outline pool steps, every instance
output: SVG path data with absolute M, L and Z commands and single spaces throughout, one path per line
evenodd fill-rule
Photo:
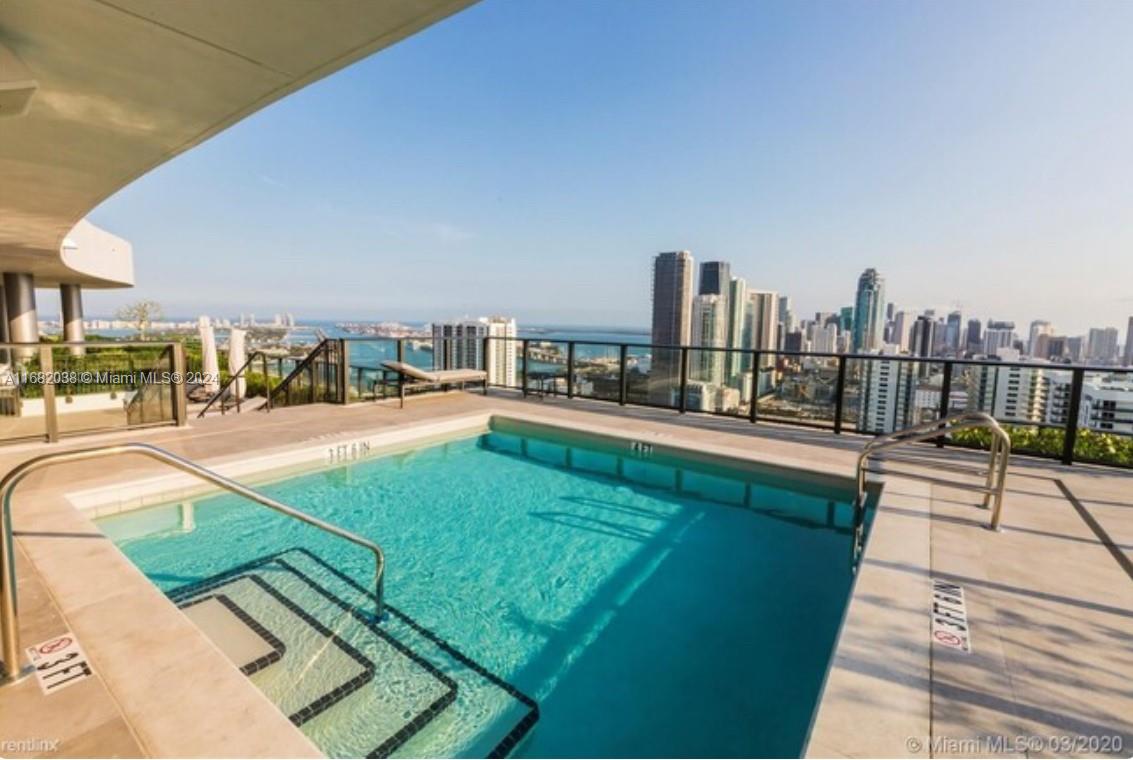
M 333 756 L 402 757 L 454 756 L 475 757 L 507 757 L 537 722 L 540 711 L 536 702 L 389 603 L 380 624 L 374 620 L 374 595 L 313 553 L 297 547 L 246 563 L 204 580 L 168 592 L 171 599 L 190 614 L 206 600 L 215 605 L 221 596 L 227 601 L 209 611 L 216 622 L 201 629 L 214 636 L 243 636 L 240 645 L 216 640 L 223 652 L 234 649 L 268 658 L 278 648 L 281 655 L 244 672 L 319 746 Z

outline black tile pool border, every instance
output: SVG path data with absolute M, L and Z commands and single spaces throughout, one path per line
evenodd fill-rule
M 488 754 L 489 759 L 506 757 L 526 736 L 537 722 L 540 714 L 539 706 L 535 700 L 452 646 L 445 640 L 387 602 L 384 608 L 419 634 L 433 643 L 453 658 L 508 694 L 528 708 L 528 712 Z M 374 594 L 309 550 L 296 546 L 292 551 L 302 554 L 351 587 L 368 599 L 377 602 Z M 366 617 L 352 607 L 349 612 L 359 619 L 365 621 Z
M 277 601 L 289 611 L 322 636 L 362 667 L 361 672 L 288 716 L 292 723 L 299 726 L 315 717 L 360 688 L 372 680 L 375 672 L 373 663 L 356 649 L 342 639 L 257 575 L 245 572 L 216 579 L 215 585 L 206 581 L 206 588 L 198 590 L 188 589 L 181 598 L 192 597 L 203 591 L 213 590 L 247 579 Z

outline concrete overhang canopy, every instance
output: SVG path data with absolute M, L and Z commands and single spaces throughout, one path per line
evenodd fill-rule
M 65 237 L 92 208 L 134 179 L 283 96 L 398 41 L 471 4 L 472 0 L 0 0 L 0 44 L 15 54 L 39 85 L 23 115 L 0 119 L 0 270 L 34 272 L 38 284 L 72 282 L 92 287 L 117 287 L 127 284 L 113 274 L 68 257 L 63 247 Z

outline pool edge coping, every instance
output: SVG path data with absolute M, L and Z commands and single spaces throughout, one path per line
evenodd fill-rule
M 201 462 L 235 478 L 264 471 L 251 465 L 287 455 L 312 463 L 315 451 L 321 459 L 329 449 L 373 438 L 409 444 L 427 439 L 428 433 L 449 434 L 488 426 L 495 416 L 629 441 L 648 440 L 667 447 L 820 477 L 824 481 L 852 482 L 852 477 L 834 475 L 827 466 L 797 457 L 757 452 L 688 439 L 677 429 L 667 432 L 628 430 L 581 420 L 568 422 L 555 417 L 491 405 L 487 409 L 374 429 L 373 433 L 332 434 L 317 443 L 306 442 L 252 450 L 254 457 L 245 453 Z M 832 657 L 832 665 L 820 697 L 806 750 L 809 755 L 843 754 L 848 747 L 858 754 L 861 720 L 847 718 L 860 711 L 842 703 L 862 673 L 851 648 L 857 638 L 878 627 L 876 620 L 867 620 L 862 597 L 887 584 L 877 563 L 894 561 L 910 549 L 909 542 L 897 535 L 889 494 L 897 493 L 922 503 L 916 507 L 927 513 L 929 490 L 924 483 L 890 476 L 854 588 Z M 63 493 L 61 501 L 70 507 L 72 522 L 76 517 L 86 528 L 103 536 L 91 518 L 111 513 L 99 513 L 95 492 L 119 493 L 119 504 L 136 498 L 137 508 L 170 502 L 168 483 L 179 476 L 157 476 L 109 486 Z M 106 542 L 117 558 L 118 581 L 127 585 L 143 584 L 164 604 L 153 605 L 152 614 L 180 613 L 110 541 Z M 910 704 L 905 693 L 896 693 L 891 708 L 904 716 L 902 723 L 918 728 L 920 736 L 928 735 L 928 690 L 923 688 L 924 710 Z M 903 602 L 917 604 L 916 591 L 928 588 L 928 521 L 924 521 L 923 555 L 915 559 L 925 568 L 923 583 L 906 584 L 899 590 Z M 905 636 L 902 645 L 923 653 L 925 677 L 930 662 L 926 633 L 917 639 Z M 220 665 L 243 677 L 197 628 L 189 624 L 193 633 L 215 652 Z M 263 702 L 282 718 L 282 713 L 245 678 L 249 699 Z M 285 721 L 296 737 L 295 750 L 314 748 L 300 731 Z M 46 572 L 33 557 L 36 568 L 50 589 L 55 587 L 54 569 Z M 131 492 L 129 488 L 155 487 L 161 498 L 147 503 L 144 491 Z M 216 756 L 232 755 L 232 745 L 218 744 Z M 69 621 L 73 610 L 61 602 L 60 609 Z M 891 744 L 886 754 L 917 754 L 909 752 L 893 752 Z M 133 725 L 125 707 L 122 715 Z M 100 604 L 101 596 L 86 606 Z

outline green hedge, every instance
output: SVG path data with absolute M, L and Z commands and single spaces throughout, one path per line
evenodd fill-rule
M 1079 428 L 1075 441 L 1074 452 L 1075 461 L 1092 462 L 1129 467 L 1133 467 L 1133 437 Z M 1011 425 L 1004 425 L 1010 438 L 1013 452 L 1060 458 L 1064 447 L 1064 431 L 1059 428 Z M 992 435 L 984 429 L 970 429 L 955 432 L 950 437 L 956 445 L 988 449 Z

